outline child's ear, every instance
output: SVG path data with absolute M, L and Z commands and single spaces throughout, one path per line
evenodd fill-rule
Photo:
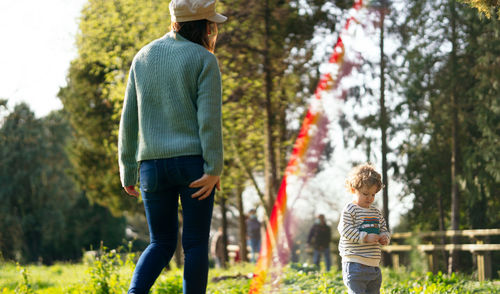
M 351 194 L 355 194 L 355 188 L 351 186 L 349 189 L 350 189 Z

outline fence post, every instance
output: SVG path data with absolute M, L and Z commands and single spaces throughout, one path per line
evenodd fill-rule
M 397 271 L 398 269 L 399 271 L 399 264 L 400 266 L 399 257 L 399 253 L 397 252 L 391 252 L 392 262 L 393 269 Z
M 389 254 L 392 260 L 392 268 L 395 270 L 399 270 L 400 263 L 399 260 L 399 252 L 397 251 L 392 251 L 388 252 L 388 256 Z M 394 241 L 393 244 L 394 245 L 398 245 L 398 242 Z
M 428 266 L 428 270 L 432 272 L 434 275 L 436 272 L 436 260 L 435 255 L 433 250 L 429 251 L 426 251 L 427 261 Z
M 427 258 L 428 270 L 435 274 L 437 273 L 438 266 L 436 253 L 433 248 L 432 250 L 426 251 Z M 430 245 L 434 245 L 432 241 L 432 239 L 431 239 L 426 243 Z M 433 237 L 428 237 L 431 238 Z
M 492 278 L 492 274 L 491 255 L 491 251 L 485 251 L 484 253 L 484 257 L 485 275 L 485 279 L 490 279 Z M 485 239 L 488 244 L 491 242 L 490 237 L 491 236 L 486 236 Z
M 485 276 L 484 259 L 484 253 L 480 251 L 476 252 L 477 258 L 478 281 L 483 281 L 485 280 Z
M 486 251 L 478 251 L 476 252 L 475 252 L 477 260 L 477 264 L 478 278 L 479 281 L 484 281 L 491 278 L 491 257 L 490 252 Z M 484 240 L 477 238 L 476 244 L 484 244 Z

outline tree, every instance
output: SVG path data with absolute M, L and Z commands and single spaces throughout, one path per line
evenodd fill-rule
M 468 4 L 472 7 L 476 8 L 480 13 L 486 15 L 487 18 L 489 18 L 496 13 L 499 19 L 500 19 L 500 4 L 498 0 L 462 0 L 460 1 Z
M 493 142 L 499 138 L 490 132 L 498 126 L 498 113 L 493 102 L 498 96 L 497 88 L 491 85 L 499 81 L 496 63 L 490 57 L 498 53 L 498 42 L 492 41 L 498 32 L 497 20 L 478 20 L 476 13 L 460 5 L 455 5 L 454 1 L 440 2 L 422 2 L 409 5 L 409 14 L 401 28 L 406 68 L 407 72 L 401 74 L 401 80 L 405 95 L 405 103 L 401 106 L 407 109 L 409 115 L 408 124 L 410 132 L 405 143 L 400 149 L 408 156 L 408 164 L 405 169 L 403 177 L 408 183 L 408 192 L 417 196 L 414 200 L 414 207 L 409 213 L 416 218 L 411 221 L 415 227 L 444 230 L 447 226 L 453 229 L 472 228 L 488 228 L 498 223 L 498 217 L 491 213 L 486 203 L 495 206 L 488 195 L 498 188 L 497 172 L 493 172 L 492 166 L 498 166 L 498 162 L 494 160 L 487 164 L 488 160 L 477 154 L 483 154 L 490 159 L 499 153 L 499 146 Z M 484 213 L 480 222 L 472 211 L 483 207 Z M 458 266 L 450 262 L 450 270 L 455 271 Z M 477 142 L 489 142 L 485 146 Z M 429 210 L 433 205 L 438 210 Z M 429 20 L 429 15 L 433 15 L 434 19 Z M 485 44 L 487 38 L 491 44 Z M 488 65 L 482 62 L 488 59 Z M 442 173 L 447 169 L 451 173 Z M 448 6 L 447 10 L 439 9 Z
M 469 223 L 472 228 L 498 227 L 500 223 L 500 218 L 494 211 L 498 209 L 499 203 L 495 199 L 495 191 L 499 191 L 500 179 L 500 147 L 498 143 L 500 139 L 500 111 L 498 98 L 500 91 L 498 85 L 500 73 L 500 60 L 493 58 L 500 55 L 500 28 L 498 19 L 483 20 L 479 21 L 474 14 L 468 12 L 466 16 L 467 28 L 467 36 L 466 59 L 470 77 L 474 82 L 474 86 L 467 89 L 464 104 L 464 112 L 466 116 L 472 118 L 466 121 L 466 135 L 469 143 L 462 148 L 462 153 L 464 157 L 462 175 L 465 181 L 464 195 Z M 477 211 L 484 212 L 478 215 Z
M 3 216 L 0 220 L 0 250 L 7 259 L 20 259 L 20 261 L 33 262 L 43 260 L 44 263 L 50 263 L 56 260 L 76 259 L 80 257 L 84 248 L 99 246 L 101 240 L 112 246 L 118 246 L 124 236 L 124 224 L 120 225 L 121 219 L 113 219 L 108 212 L 98 207 L 91 207 L 77 188 L 67 172 L 72 169 L 65 150 L 71 138 L 70 127 L 63 112 L 54 112 L 38 120 L 26 104 L 16 105 L 13 111 L 6 116 L 0 130 L 0 177 L 2 184 L 0 210 Z
M 266 211 L 270 212 L 281 176 L 284 171 L 287 156 L 296 133 L 287 127 L 291 113 L 304 106 L 304 101 L 311 93 L 316 81 L 315 71 L 311 74 L 311 68 L 315 68 L 310 62 L 313 48 L 310 43 L 316 27 L 333 23 L 321 9 L 326 1 L 311 1 L 304 3 L 297 1 L 288 2 L 268 0 L 266 1 L 234 1 L 226 6 L 224 12 L 228 17 L 228 21 L 223 26 L 218 44 L 217 54 L 221 62 L 225 95 L 224 107 L 238 109 L 250 115 L 228 125 L 231 138 L 247 138 L 251 141 L 234 141 L 236 147 L 229 150 L 239 151 L 237 162 L 241 163 L 250 180 L 254 177 L 253 173 L 263 171 L 265 182 L 264 194 Z M 265 143 L 255 149 L 253 142 L 259 141 Z M 256 133 L 248 132 L 248 128 L 257 129 Z M 256 150 L 262 151 L 264 157 L 260 159 L 260 154 Z M 246 169 L 253 166 L 257 169 Z
M 71 64 L 67 80 L 67 86 L 61 89 L 59 96 L 67 112 L 77 139 L 72 148 L 71 157 L 75 167 L 75 178 L 90 200 L 106 206 L 116 215 L 120 215 L 126 210 L 133 212 L 141 209 L 136 201 L 125 194 L 119 181 L 117 158 L 117 135 L 127 75 L 134 55 L 143 46 L 154 39 L 162 36 L 167 30 L 167 18 L 163 17 L 167 10 L 168 1 L 155 0 L 144 1 L 139 5 L 133 0 L 106 1 L 90 0 L 83 10 L 79 27 L 79 33 L 77 38 L 78 56 Z
M 382 168 L 382 176 L 384 188 L 383 191 L 383 214 L 386 221 L 388 231 L 390 229 L 389 222 L 388 193 L 389 186 L 388 181 L 388 172 L 387 155 L 388 151 L 387 140 L 387 130 L 389 123 L 389 119 L 388 119 L 385 101 L 385 83 L 386 79 L 385 75 L 386 59 L 384 51 L 384 27 L 385 15 L 389 9 L 389 5 L 386 1 L 382 1 L 380 8 L 379 6 L 380 24 L 380 39 L 379 43 L 380 49 L 380 112 L 379 124 L 381 133 L 381 146 Z
M 243 259 L 247 258 L 246 250 L 245 209 L 243 205 L 242 194 L 246 186 L 252 185 L 256 190 L 262 205 L 268 217 L 274 204 L 276 192 L 287 161 L 287 157 L 297 131 L 288 127 L 290 120 L 298 120 L 302 117 L 290 117 L 290 113 L 295 113 L 304 106 L 306 98 L 312 93 L 316 83 L 316 64 L 310 61 L 314 49 L 310 42 L 317 27 L 334 23 L 321 9 L 327 1 L 309 1 L 305 4 L 298 1 L 285 2 L 281 1 L 232 1 L 224 7 L 224 14 L 228 16 L 228 21 L 221 26 L 216 52 L 219 59 L 223 80 L 223 112 L 225 159 L 223 178 L 223 196 L 219 192 L 218 197 L 227 197 L 227 201 L 221 203 L 236 206 L 239 212 L 240 246 Z M 258 178 L 265 178 L 265 187 L 258 186 Z M 299 12 L 303 7 L 312 10 L 307 13 Z M 223 231 L 227 236 L 227 229 L 224 225 Z
M 358 81 L 350 87 L 349 98 L 355 100 L 352 111 L 352 115 L 348 113 L 344 114 L 340 121 L 344 134 L 344 144 L 354 149 L 363 149 L 366 156 L 366 161 L 378 160 L 381 164 L 381 171 L 383 184 L 382 197 L 383 214 L 389 229 L 389 171 L 397 172 L 396 164 L 387 158 L 395 153 L 388 145 L 400 130 L 396 123 L 390 122 L 400 116 L 397 109 L 393 109 L 396 102 L 389 100 L 390 96 L 394 97 L 394 84 L 395 78 L 392 74 L 394 67 L 394 61 L 388 56 L 384 45 L 387 39 L 394 41 L 394 30 L 390 27 L 394 22 L 395 15 L 399 15 L 392 6 L 391 1 L 380 0 L 370 2 L 368 9 L 370 13 L 366 16 L 363 26 L 368 36 L 374 36 L 373 40 L 367 40 L 373 42 L 373 46 L 378 45 L 379 59 L 375 61 L 367 56 L 357 71 L 353 71 L 355 76 L 359 77 Z M 353 164 L 359 163 L 363 159 L 354 159 Z M 368 53 L 368 50 L 360 53 Z

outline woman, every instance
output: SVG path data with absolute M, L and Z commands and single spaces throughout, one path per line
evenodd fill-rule
M 214 196 L 214 187 L 220 190 L 220 177 L 223 162 L 221 108 L 221 79 L 217 60 L 213 54 L 217 33 L 217 24 L 225 21 L 226 17 L 215 12 L 215 0 L 173 0 L 169 5 L 172 21 L 171 32 L 143 47 L 134 58 L 131 66 L 120 123 L 118 148 L 121 181 L 126 193 L 137 197 L 139 193 L 133 188 L 137 181 L 137 169 L 139 164 L 140 187 L 150 233 L 150 244 L 142 254 L 136 266 L 128 293 L 147 293 L 162 270 L 169 262 L 176 248 L 178 225 L 177 213 L 179 195 L 181 200 L 183 219 L 182 241 L 185 257 L 183 288 L 184 293 L 205 293 L 208 273 L 208 243 Z

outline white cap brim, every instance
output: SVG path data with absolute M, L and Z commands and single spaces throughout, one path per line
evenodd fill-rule
M 222 23 L 226 21 L 227 19 L 227 17 L 218 13 L 215 13 L 215 14 L 211 16 L 206 18 L 208 20 L 217 23 Z

